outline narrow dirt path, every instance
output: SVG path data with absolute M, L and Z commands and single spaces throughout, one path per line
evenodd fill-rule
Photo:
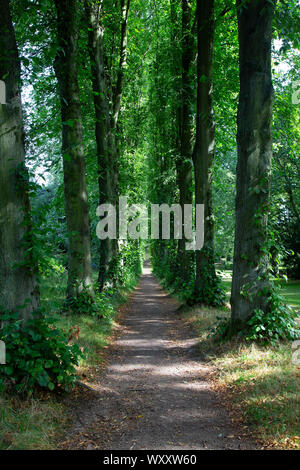
M 178 306 L 174 300 L 168 297 L 151 274 L 147 264 L 139 285 L 129 301 L 127 314 L 122 324 L 122 335 L 115 340 L 107 369 L 92 385 L 95 390 L 85 402 L 75 405 L 76 422 L 68 437 L 67 447 L 72 449 L 137 450 L 141 449 L 154 450 L 237 449 L 252 449 L 256 447 L 254 443 L 240 438 L 227 412 L 219 402 L 208 381 L 208 374 L 212 371 L 208 365 L 200 361 L 195 352 L 196 337 L 182 325 L 176 314 Z

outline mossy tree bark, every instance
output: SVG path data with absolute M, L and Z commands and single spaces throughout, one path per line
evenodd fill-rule
M 76 297 L 84 289 L 93 295 L 92 278 L 91 253 L 90 226 L 88 198 L 86 187 L 85 164 L 82 135 L 82 122 L 78 83 L 77 54 L 77 26 L 76 11 L 77 5 L 75 0 L 55 0 L 57 15 L 57 30 L 58 48 L 55 63 L 55 70 L 57 78 L 61 105 L 62 129 L 62 145 L 64 180 L 65 204 L 67 227 L 69 240 L 68 279 L 67 297 Z
M 36 279 L 36 266 L 32 254 L 30 207 L 28 191 L 28 175 L 25 165 L 24 134 L 21 100 L 20 62 L 10 10 L 10 2 L 6 0 L 0 0 L 0 79 L 6 83 L 6 104 L 0 104 L 0 310 L 14 311 L 18 308 L 21 316 L 25 321 L 39 306 L 39 291 Z
M 272 153 L 271 124 L 272 120 L 272 102 L 273 94 L 271 70 L 271 54 L 272 22 L 274 6 L 269 0 L 253 0 L 247 3 L 237 0 L 238 14 L 240 82 L 240 95 L 239 99 L 237 141 L 238 150 L 235 241 L 232 292 L 231 296 L 232 316 L 233 326 L 238 329 L 244 328 L 255 309 L 260 309 L 266 313 L 270 307 L 269 300 L 269 291 L 267 239 L 267 226 L 269 195 L 269 182 Z
M 109 157 L 108 145 L 109 121 L 109 100 L 106 80 L 103 45 L 104 27 L 102 23 L 103 2 L 97 2 L 85 0 L 85 8 L 88 27 L 88 33 L 89 51 L 91 66 L 91 75 L 93 90 L 93 94 L 95 113 L 95 133 L 97 148 L 97 161 L 98 173 L 99 195 L 99 203 L 114 203 L 114 187 L 112 183 L 112 161 Z M 106 281 L 108 276 L 109 266 L 113 256 L 112 243 L 110 239 L 100 241 L 100 257 L 98 283 L 99 290 L 102 290 Z

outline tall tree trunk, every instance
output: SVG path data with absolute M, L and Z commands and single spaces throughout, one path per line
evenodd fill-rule
M 208 304 L 218 304 L 220 300 L 217 294 L 218 282 L 215 270 L 214 260 L 214 229 L 212 199 L 212 186 L 213 168 L 215 144 L 215 125 L 213 113 L 212 92 L 213 53 L 214 45 L 214 0 L 197 0 L 197 34 L 198 48 L 197 71 L 197 108 L 196 139 L 193 158 L 194 163 L 195 185 L 195 200 L 196 204 L 204 204 L 204 213 L 205 217 L 204 230 L 204 245 L 202 249 L 196 251 L 196 271 L 195 298 L 197 302 Z
M 57 33 L 59 46 L 55 62 L 55 67 L 61 103 L 62 129 L 62 145 L 66 217 L 69 242 L 68 279 L 67 297 L 77 296 L 84 288 L 93 294 L 92 281 L 91 250 L 89 210 L 85 173 L 85 163 L 82 138 L 82 125 L 78 81 L 77 56 L 77 39 L 76 0 L 54 0 L 57 12 Z
M 0 0 L 0 79 L 6 83 L 6 104 L 0 104 L 0 310 L 15 310 L 20 307 L 20 315 L 25 321 L 39 306 L 39 291 L 35 277 L 35 265 L 30 256 L 32 245 L 30 238 L 30 206 L 28 194 L 28 176 L 25 164 L 24 135 L 20 88 L 20 64 L 14 30 L 10 10 L 10 2 L 6 0 Z
M 255 309 L 260 309 L 266 312 L 269 308 L 268 252 L 266 252 L 268 207 L 269 197 L 269 178 L 272 155 L 271 125 L 272 119 L 272 100 L 273 94 L 271 70 L 271 55 L 272 21 L 274 8 L 269 0 L 253 0 L 245 4 L 239 0 L 237 4 L 238 12 L 240 80 L 240 93 L 238 115 L 237 143 L 238 151 L 237 177 L 236 214 L 235 245 L 234 255 L 233 278 L 231 300 L 233 325 L 237 328 L 242 328 L 253 314 Z
M 94 102 L 96 122 L 95 135 L 96 135 L 99 182 L 100 203 L 110 203 L 117 206 L 118 202 L 118 145 L 116 136 L 121 103 L 127 52 L 127 29 L 130 0 L 121 0 L 121 23 L 120 56 L 116 83 L 113 89 L 108 86 L 112 84 L 112 77 L 106 80 L 104 61 L 103 45 L 104 29 L 101 20 L 103 1 L 97 2 L 85 0 L 85 7 L 89 30 L 89 51 L 91 62 L 91 71 L 94 96 Z M 118 241 L 107 239 L 100 242 L 100 265 L 98 283 L 99 289 L 102 290 L 107 282 L 116 283 L 115 264 L 117 260 L 118 248 Z
M 103 44 L 104 28 L 101 22 L 101 18 L 103 6 L 103 2 L 93 2 L 85 0 L 85 8 L 88 28 L 89 51 L 91 66 L 91 75 L 93 90 L 95 114 L 95 133 L 97 148 L 98 181 L 99 185 L 99 203 L 113 203 L 115 199 L 113 195 L 114 187 L 112 183 L 112 161 L 109 157 L 108 147 L 109 119 L 109 98 L 107 94 L 107 87 L 105 75 Z M 112 240 L 107 239 L 100 242 L 100 264 L 98 280 L 98 286 L 101 291 L 107 281 L 109 265 L 112 259 Z
M 182 51 L 180 45 L 182 24 L 180 29 L 180 18 L 179 16 L 181 0 L 170 0 L 170 10 L 171 32 L 170 39 L 171 43 L 172 59 L 170 65 L 170 71 L 172 78 L 172 98 L 173 96 L 172 105 L 172 114 L 173 116 L 172 123 L 173 145 L 175 153 L 176 159 L 179 157 L 180 153 L 181 113 L 181 101 L 180 96 L 182 85 Z
M 191 69 L 194 49 L 194 40 L 191 29 L 191 3 L 187 0 L 182 0 L 182 52 L 181 65 L 182 69 L 181 84 L 181 108 L 179 112 L 180 146 L 180 155 L 177 162 L 177 179 L 179 191 L 179 202 L 183 210 L 185 204 L 192 204 L 193 199 L 192 192 L 192 140 L 193 132 L 192 103 L 194 99 L 193 74 Z M 182 281 L 187 281 L 191 278 L 192 260 L 193 253 L 185 249 L 186 240 L 184 236 L 178 243 L 178 255 L 179 275 Z
M 111 186 L 113 189 L 112 198 L 112 202 L 116 208 L 118 207 L 119 185 L 119 148 L 117 135 L 119 127 L 119 120 L 125 73 L 125 69 L 127 61 L 127 33 L 130 4 L 130 0 L 120 0 L 121 14 L 121 29 L 119 55 L 119 64 L 116 82 L 112 88 L 111 92 L 112 100 L 112 111 L 110 115 L 108 134 L 108 157 L 111 162 Z M 118 255 L 119 247 L 117 238 L 111 241 L 111 254 L 112 252 L 110 263 L 107 269 L 107 275 L 110 277 L 113 284 L 115 286 L 117 282 L 118 260 Z

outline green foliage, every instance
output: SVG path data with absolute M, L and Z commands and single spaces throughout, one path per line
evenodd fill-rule
M 191 259 L 189 274 L 184 280 L 179 274 L 179 265 L 180 261 L 177 254 L 176 240 L 172 240 L 168 242 L 162 241 L 159 243 L 152 243 L 152 264 L 155 275 L 159 278 L 164 287 L 176 293 L 177 297 L 189 305 L 202 304 L 209 305 L 215 307 L 223 307 L 225 304 L 226 294 L 220 278 L 214 273 L 212 269 L 207 269 L 203 274 L 200 284 L 198 286 L 195 280 L 195 261 Z
M 231 326 L 231 321 L 230 317 L 225 317 L 217 316 L 215 322 L 210 326 L 209 331 L 208 337 L 213 338 L 221 342 L 222 341 L 228 339 Z
M 128 62 L 125 73 L 121 112 L 117 131 L 119 187 L 118 191 L 129 196 L 129 203 L 173 203 L 178 201 L 177 165 L 178 161 L 178 135 L 177 114 L 180 106 L 181 80 L 181 2 L 144 2 L 136 0 L 132 6 L 128 27 Z M 53 63 L 56 52 L 55 11 L 54 4 L 47 0 L 27 2 L 25 10 L 20 2 L 12 1 L 14 21 L 22 65 L 22 78 L 26 91 L 23 98 L 26 117 L 27 149 L 26 161 L 32 172 L 31 177 L 20 171 L 20 183 L 28 185 L 32 206 L 32 226 L 28 226 L 28 264 L 35 269 L 37 265 L 43 278 L 54 271 L 58 274 L 66 269 L 67 231 L 64 215 L 64 200 L 59 108 Z M 280 49 L 276 46 L 273 52 L 273 71 L 275 93 L 274 112 L 274 152 L 269 222 L 273 233 L 272 246 L 261 246 L 264 252 L 272 250 L 273 274 L 277 276 L 284 273 L 295 278 L 300 276 L 299 237 L 299 127 L 299 107 L 292 103 L 293 85 L 299 78 L 299 54 L 294 48 L 299 42 L 296 26 L 299 13 L 296 0 L 277 3 L 274 25 L 274 36 L 283 40 Z M 213 184 L 213 209 L 215 224 L 215 242 L 216 262 L 222 257 L 231 265 L 233 254 L 236 151 L 236 117 L 239 91 L 238 36 L 234 1 L 229 0 L 226 13 L 221 1 L 215 5 L 216 30 L 214 50 L 213 97 L 216 138 Z M 177 241 L 159 240 L 151 243 L 152 266 L 164 286 L 175 291 L 178 296 L 189 304 L 224 305 L 224 296 L 220 281 L 212 273 L 204 273 L 201 285 L 195 286 L 195 264 L 191 263 L 187 274 L 183 278 L 179 275 L 180 261 L 177 255 Z M 95 121 L 87 49 L 87 29 L 82 8 L 79 14 L 79 86 L 84 129 L 87 186 L 89 198 L 92 240 L 92 256 L 94 269 L 98 269 L 99 241 L 94 234 L 98 220 L 95 215 L 99 200 L 99 194 L 94 127 Z M 110 287 L 119 288 L 131 282 L 140 274 L 145 245 L 137 241 L 128 240 L 121 248 L 118 255 L 111 263 L 108 282 L 109 288 L 101 298 L 97 293 L 94 299 L 85 291 L 76 298 L 67 299 L 65 308 L 78 314 L 101 316 L 109 309 L 112 293 Z M 115 82 L 119 59 L 118 48 L 120 32 L 119 10 L 110 2 L 106 2 L 104 19 L 105 37 L 104 45 L 109 81 Z M 287 67 L 284 71 L 278 71 L 275 67 L 283 62 Z M 191 114 L 196 115 L 196 100 L 191 105 Z M 195 86 L 195 60 L 191 70 Z M 275 265 L 280 262 L 280 271 Z M 34 186 L 33 180 L 40 184 Z
M 35 313 L 34 317 L 27 320 L 24 325 L 20 319 L 18 312 L 12 313 L 4 313 L 2 317 L 3 325 L 0 331 L 0 338 L 6 343 L 6 365 L 0 367 L 0 384 L 2 388 L 7 388 L 20 393 L 32 393 L 36 387 L 46 388 L 51 391 L 58 388 L 68 390 L 76 379 L 75 367 L 78 363 L 79 358 L 83 355 L 78 345 L 70 345 L 68 335 L 54 325 L 58 319 L 49 317 L 41 311 Z
M 116 295 L 117 291 L 116 289 L 107 289 L 102 292 L 98 292 L 93 296 L 85 289 L 74 297 L 70 297 L 65 300 L 63 306 L 63 310 L 71 313 L 77 315 L 88 315 L 93 316 L 97 318 L 111 318 L 114 308 L 112 302 L 113 297 Z
M 294 84 L 299 80 L 299 67 L 300 61 L 298 53 L 289 51 L 284 54 L 279 52 L 276 58 L 277 62 L 284 60 L 287 68 L 286 73 L 275 74 L 274 83 L 276 92 L 274 106 L 274 150 L 272 184 L 272 204 L 270 208 L 270 223 L 274 236 L 274 246 L 281 265 L 285 266 L 285 271 L 288 276 L 295 279 L 300 278 L 300 248 L 299 225 L 300 217 L 299 166 L 299 141 L 300 135 L 299 116 L 299 107 L 293 103 Z
M 48 276 L 52 273 L 59 274 L 57 275 L 62 274 L 66 271 L 64 267 L 58 260 L 53 257 L 47 256 L 45 255 L 42 263 L 39 264 L 39 271 L 40 275 L 44 277 Z

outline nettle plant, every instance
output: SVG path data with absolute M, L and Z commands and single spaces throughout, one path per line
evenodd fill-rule
M 280 289 L 275 284 L 271 277 L 272 273 L 271 264 L 272 248 L 277 245 L 274 234 L 267 225 L 265 229 L 267 234 L 261 233 L 264 242 L 260 244 L 260 250 L 261 256 L 269 258 L 268 268 L 265 274 L 265 286 L 258 290 L 257 294 L 265 297 L 268 301 L 268 307 L 266 311 L 259 309 L 255 309 L 252 316 L 248 321 L 248 330 L 246 336 L 247 340 L 273 344 L 280 340 L 295 340 L 299 335 L 299 331 L 296 320 L 298 313 L 285 303 L 284 299 L 280 294 Z M 269 208 L 268 204 L 261 204 L 257 211 L 254 223 L 263 228 L 261 221 L 269 212 Z M 256 282 L 262 281 L 259 278 Z M 274 261 L 278 264 L 278 259 Z
M 299 336 L 299 328 L 296 320 L 299 314 L 290 307 L 289 305 L 285 304 L 283 297 L 279 293 L 279 288 L 271 281 L 268 288 L 269 304 L 269 308 L 267 312 L 265 312 L 260 309 L 256 309 L 248 322 L 248 330 L 246 338 L 247 340 L 273 344 L 280 340 L 296 340 Z
M 20 318 L 19 312 L 5 312 L 1 315 L 2 321 L 2 327 L 0 331 L 0 339 L 6 343 L 6 365 L 0 366 L 0 387 L 2 391 L 8 389 L 20 393 L 33 393 L 36 388 L 45 388 L 51 391 L 55 389 L 69 390 L 76 380 L 76 368 L 80 358 L 84 356 L 78 345 L 70 343 L 74 333 L 66 332 L 55 326 L 56 319 L 48 316 L 43 311 L 36 311 L 33 317 L 24 322 Z

